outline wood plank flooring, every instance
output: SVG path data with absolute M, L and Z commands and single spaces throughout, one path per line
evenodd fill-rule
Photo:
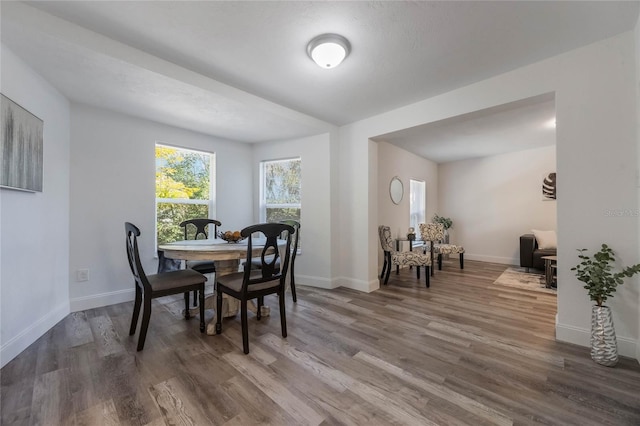
M 334 425 L 640 425 L 640 366 L 635 360 L 623 358 L 615 368 L 602 367 L 590 360 L 589 349 L 554 341 L 556 296 L 492 284 L 506 266 L 467 260 L 462 271 L 455 261 L 450 261 L 432 278 L 430 290 L 415 278 L 415 272 L 404 268 L 397 277 L 393 271 L 388 285 L 369 295 L 346 289 L 325 290 L 299 286 L 297 305 L 287 296 L 288 338 L 281 338 L 276 298 L 265 298 L 274 315 L 258 321 L 249 313 L 250 355 L 243 355 L 239 317 L 224 320 L 222 336 L 201 335 L 197 318 L 186 320 L 177 317 L 174 303 L 182 303 L 181 296 L 155 300 L 144 352 L 135 352 L 137 336 L 128 336 L 132 302 L 71 314 L 1 370 L 1 425 Z M 207 322 L 214 313 L 208 310 Z

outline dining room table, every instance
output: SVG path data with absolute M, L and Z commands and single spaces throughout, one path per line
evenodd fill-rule
M 236 242 L 228 242 L 222 239 L 217 238 L 213 239 L 185 240 L 157 245 L 159 250 L 164 251 L 164 257 L 184 261 L 196 261 L 201 260 L 214 261 L 216 268 L 216 277 L 242 271 L 243 263 L 247 256 L 248 240 L 243 240 Z M 222 317 L 235 317 L 240 309 L 239 300 L 223 293 Z M 266 239 L 262 238 L 252 238 L 252 258 L 261 256 Z M 205 296 L 205 309 L 216 309 L 215 292 L 215 284 L 214 292 Z M 286 247 L 286 240 L 278 240 L 279 255 L 283 260 Z M 208 335 L 215 335 L 215 315 L 213 320 L 207 324 L 206 331 Z M 271 307 L 262 305 L 261 316 L 269 316 Z M 249 301 L 248 308 L 251 312 L 256 313 L 257 307 L 253 301 Z M 190 309 L 190 315 L 197 315 L 200 311 L 197 307 Z M 287 276 L 287 284 L 291 278 Z

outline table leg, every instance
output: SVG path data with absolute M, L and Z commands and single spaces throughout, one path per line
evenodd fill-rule
M 553 279 L 552 260 L 550 259 L 545 259 L 545 283 L 547 288 L 551 288 L 552 281 Z
M 222 315 L 224 318 L 236 316 L 240 308 L 240 301 L 225 294 L 223 296 Z M 231 260 L 216 261 L 216 273 L 215 277 L 223 276 L 234 272 L 238 272 L 240 261 L 235 259 Z M 211 309 L 215 311 L 216 304 L 215 297 L 215 291 L 205 297 L 205 310 Z M 215 315 L 213 320 L 207 324 L 207 335 L 215 335 Z M 261 316 L 270 316 L 270 306 L 262 306 L 261 312 Z M 247 307 L 252 313 L 256 314 L 257 308 L 254 302 L 250 300 Z M 199 314 L 199 307 L 189 309 L 190 315 L 194 316 Z

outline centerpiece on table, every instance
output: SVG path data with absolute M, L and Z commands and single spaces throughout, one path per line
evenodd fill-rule
M 585 284 L 584 288 L 588 290 L 590 299 L 596 303 L 592 308 L 591 333 L 591 357 L 596 363 L 606 366 L 615 366 L 618 361 L 618 354 L 617 343 L 611 310 L 604 304 L 609 297 L 613 297 L 617 285 L 622 284 L 624 277 L 631 277 L 640 271 L 640 264 L 624 268 L 619 272 L 611 273 L 612 267 L 611 263 L 615 261 L 613 249 L 602 243 L 601 249 L 591 257 L 584 254 L 587 249 L 578 249 L 581 262 L 570 270 L 576 271 L 576 277 Z
M 223 240 L 229 243 L 237 243 L 243 240 L 245 238 L 241 236 L 241 235 L 240 231 L 226 231 L 222 232 L 218 232 L 217 236 Z

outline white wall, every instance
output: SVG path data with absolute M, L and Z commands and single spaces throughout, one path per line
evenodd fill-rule
M 302 177 L 301 200 L 302 207 L 300 233 L 303 245 L 301 253 L 296 257 L 296 283 L 304 285 L 326 288 L 333 288 L 338 285 L 332 281 L 331 252 L 331 242 L 333 231 L 331 215 L 332 208 L 331 193 L 331 170 L 328 166 L 330 161 L 330 134 L 324 134 L 306 138 L 286 141 L 256 144 L 253 149 L 254 192 L 253 199 L 259 201 L 260 193 L 260 175 L 259 170 L 261 161 L 297 157 L 301 157 L 301 169 Z M 256 201 L 254 212 L 255 221 L 259 220 L 259 206 Z
M 639 17 L 635 27 L 635 47 L 636 69 L 636 119 L 637 123 L 636 132 L 636 142 L 640 147 L 640 70 L 640 17 Z M 636 345 L 636 358 L 640 363 L 640 309 L 639 307 L 638 320 L 639 323 L 638 328 L 638 337 Z M 639 171 L 637 184 L 638 188 L 638 201 L 639 199 L 638 211 L 640 211 L 640 173 Z M 638 170 L 640 170 L 640 149 L 638 149 Z M 638 306 L 640 306 L 640 291 L 638 294 Z M 638 235 L 639 240 L 638 241 L 640 246 L 640 232 Z
M 2 44 L 1 49 L 1 92 L 33 114 L 43 120 L 43 193 L 32 193 L 0 188 L 0 362 L 3 366 L 69 313 L 68 287 L 69 219 L 69 103 L 65 98 Z
M 84 105 L 73 104 L 71 111 L 71 185 L 70 216 L 71 222 L 69 272 L 72 279 L 70 284 L 71 310 L 75 311 L 132 300 L 134 289 L 124 247 L 124 221 L 130 221 L 141 229 L 140 249 L 144 267 L 152 273 L 156 270 L 154 239 L 155 205 L 155 142 L 216 153 L 217 193 L 217 217 L 223 224 L 222 229 L 240 229 L 253 221 L 252 178 L 252 154 L 250 145 L 222 140 L 208 136 Z M 76 269 L 90 269 L 89 282 L 75 282 Z
M 408 231 L 410 215 L 409 190 L 411 179 L 424 181 L 426 188 L 426 220 L 429 221 L 438 210 L 438 166 L 435 162 L 425 159 L 386 142 L 377 142 L 377 175 L 378 225 L 385 225 L 390 226 L 393 238 L 400 237 L 405 238 Z M 389 192 L 390 180 L 397 175 L 403 183 L 404 195 L 400 203 L 396 205 L 391 200 Z M 382 269 L 383 256 L 378 239 L 374 240 L 378 245 L 378 270 Z M 415 232 L 419 234 L 419 229 Z
M 395 131 L 555 91 L 557 122 L 557 172 L 559 176 L 557 210 L 559 247 L 557 339 L 588 346 L 589 340 L 591 301 L 570 270 L 577 261 L 576 248 L 597 249 L 603 241 L 610 242 L 624 264 L 634 264 L 639 257 L 638 242 L 639 219 L 632 217 L 612 217 L 605 214 L 607 209 L 635 209 L 638 204 L 637 175 L 638 170 L 635 59 L 635 35 L 629 32 L 426 100 L 348 125 L 340 128 L 340 208 L 344 214 L 341 218 L 341 259 L 350 259 L 340 264 L 341 281 L 372 286 L 377 280 L 377 252 L 370 247 L 377 247 L 377 212 L 370 208 L 369 200 L 377 197 L 377 181 L 369 181 L 369 138 Z M 621 288 L 611 302 L 621 355 L 635 356 L 638 337 L 638 281 L 637 277 Z M 369 250 L 361 250 L 364 244 Z
M 539 148 L 476 159 L 439 164 L 439 214 L 453 219 L 453 226 L 450 232 L 450 242 L 465 246 L 465 258 L 480 261 L 519 265 L 519 237 L 533 229 L 548 230 L 557 230 L 556 209 L 556 201 L 542 201 L 541 187 L 543 178 L 550 172 L 556 171 L 556 146 Z
M 394 238 L 400 236 L 406 238 L 410 217 L 409 188 L 411 179 L 424 181 L 426 185 L 426 218 L 427 222 L 438 210 L 438 166 L 435 162 L 425 159 L 386 142 L 377 142 L 378 158 L 377 166 L 378 176 L 377 184 L 378 202 L 378 223 L 390 226 Z M 404 193 L 402 200 L 397 206 L 391 200 L 389 192 L 390 180 L 397 175 L 403 183 Z

